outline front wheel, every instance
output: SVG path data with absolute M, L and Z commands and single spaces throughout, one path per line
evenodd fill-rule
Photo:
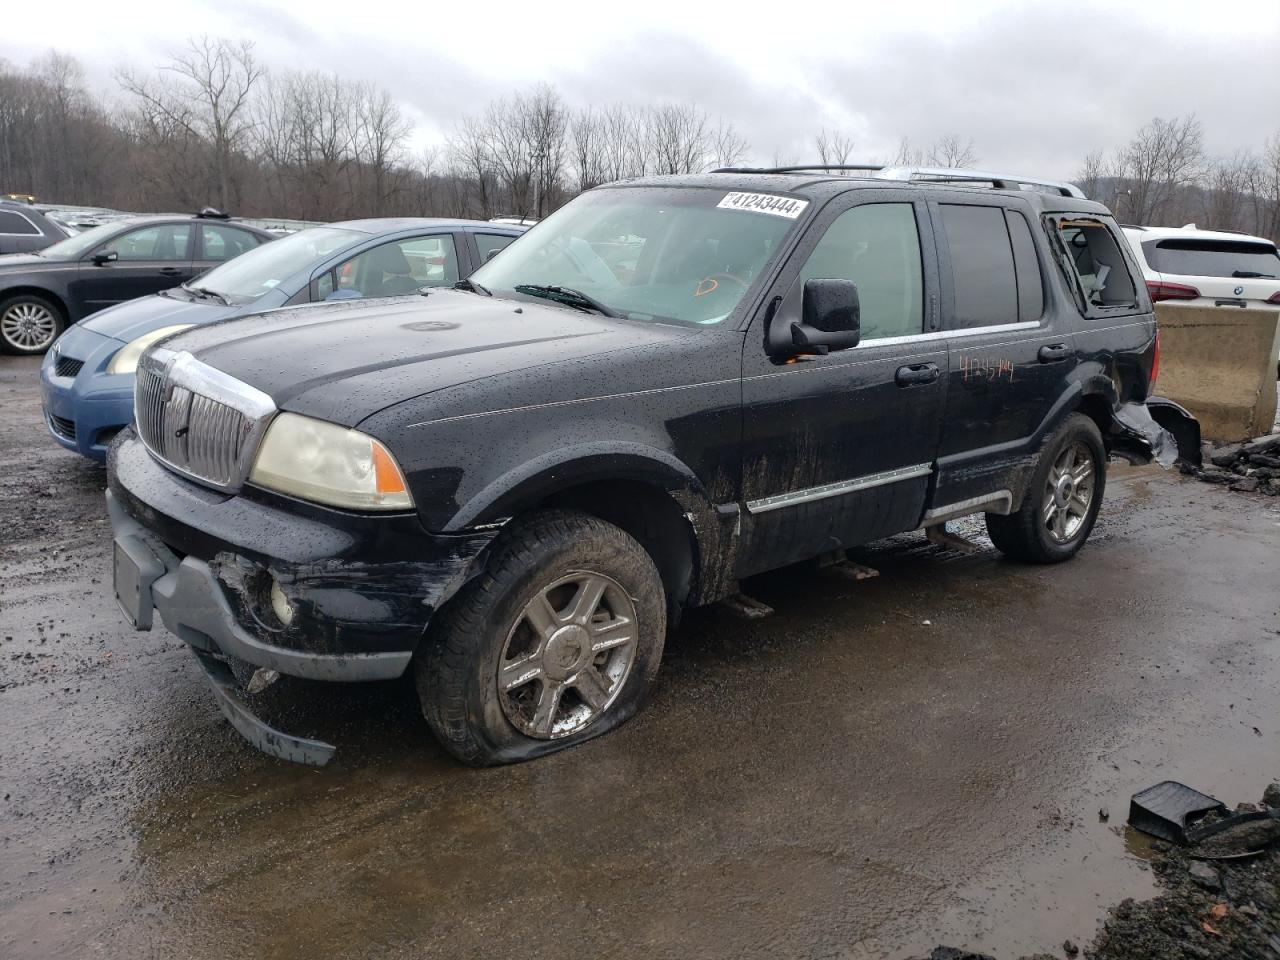
M 1038 563 L 1056 563 L 1072 558 L 1086 542 L 1098 515 L 1105 487 L 1107 457 L 1099 429 L 1092 420 L 1081 414 L 1071 414 L 1046 444 L 1019 510 L 1008 516 L 987 514 L 986 523 L 989 535 L 997 548 L 1012 558 Z
M 0 349 L 11 354 L 26 355 L 43 354 L 65 327 L 65 319 L 56 304 L 36 295 L 23 293 L 0 300 Z
M 485 570 L 437 615 L 416 665 L 416 680 L 425 718 L 445 748 L 464 763 L 481 766 L 529 759 L 577 744 L 615 728 L 637 711 L 659 666 L 666 632 L 666 600 L 658 570 L 642 546 L 622 530 L 592 516 L 556 509 L 513 521 L 495 543 Z

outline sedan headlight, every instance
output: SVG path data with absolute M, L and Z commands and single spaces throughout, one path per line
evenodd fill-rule
M 116 353 L 109 363 L 106 372 L 110 374 L 131 374 L 135 372 L 140 356 L 145 349 L 164 337 L 192 327 L 194 324 L 177 324 L 159 328 L 132 340 Z
M 277 415 L 268 428 L 250 473 L 250 480 L 263 487 L 331 506 L 361 510 L 401 510 L 411 508 L 413 504 L 402 474 L 393 457 L 380 442 L 358 431 L 301 415 L 286 412 Z

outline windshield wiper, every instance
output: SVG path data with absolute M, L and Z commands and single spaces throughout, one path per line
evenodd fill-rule
M 622 315 L 600 301 L 576 289 L 555 285 L 533 284 L 518 284 L 513 288 L 516 292 L 548 299 L 578 309 L 595 312 L 611 318 L 620 318 Z
M 1277 279 L 1277 275 L 1253 271 L 1241 270 L 1237 270 L 1232 273 L 1233 278 L 1271 279 Z
M 231 301 L 223 294 L 203 287 L 184 285 L 184 289 L 195 295 L 201 299 L 215 299 L 226 305 L 230 305 Z
M 483 286 L 470 279 L 463 279 L 456 282 L 453 286 L 454 289 L 462 290 L 481 294 L 485 296 L 492 296 L 491 292 Z

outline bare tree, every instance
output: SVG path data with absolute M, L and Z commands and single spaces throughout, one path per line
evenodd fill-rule
M 232 165 L 233 155 L 246 144 L 251 127 L 250 95 L 264 72 L 252 53 L 253 42 L 201 36 L 190 40 L 185 50 L 175 55 L 163 71 L 169 75 L 170 83 L 126 69 L 117 72 L 119 82 L 141 105 L 145 115 L 156 125 L 169 129 L 180 127 L 211 145 L 219 204 L 225 209 L 233 201 Z
M 1103 150 L 1095 150 L 1087 154 L 1074 182 L 1089 198 L 1105 202 L 1110 199 L 1101 197 L 1104 179 L 1107 175 L 1105 156 Z
M 1175 215 L 1186 212 L 1175 207 L 1179 194 L 1202 175 L 1204 162 L 1202 127 L 1193 114 L 1180 119 L 1166 120 L 1158 117 L 1142 128 L 1132 140 L 1116 152 L 1115 173 L 1122 183 L 1116 198 L 1124 198 L 1122 219 L 1141 224 L 1155 223 L 1163 218 L 1181 219 Z
M 738 134 L 734 127 L 724 120 L 720 120 L 711 134 L 709 167 L 713 168 L 732 167 L 742 162 L 749 150 L 749 145 L 745 138 Z
M 977 164 L 978 160 L 972 140 L 964 141 L 956 134 L 947 134 L 934 141 L 928 152 L 928 164 L 933 167 L 954 168 L 970 168 Z
M 848 163 L 853 151 L 854 143 L 853 139 L 836 131 L 829 131 L 824 127 L 813 139 L 821 164 L 843 165 Z

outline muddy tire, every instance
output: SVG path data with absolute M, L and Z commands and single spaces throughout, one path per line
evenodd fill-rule
M 513 520 L 495 542 L 484 571 L 461 591 L 435 618 L 416 662 L 415 677 L 425 719 L 444 747 L 462 762 L 478 767 L 526 760 L 569 747 L 612 730 L 632 716 L 642 705 L 660 662 L 666 631 L 666 601 L 661 578 L 649 554 L 629 535 L 609 523 L 576 511 L 552 510 Z
M 996 548 L 1011 558 L 1036 563 L 1058 563 L 1072 558 L 1086 542 L 1098 515 L 1105 487 L 1107 457 L 1099 429 L 1092 420 L 1082 414 L 1071 414 L 1046 443 L 1019 510 L 1008 516 L 986 514 L 986 527 Z
M 33 294 L 21 293 L 0 300 L 0 352 L 17 355 L 36 355 L 45 353 L 66 327 L 66 319 L 61 309 L 49 300 Z

